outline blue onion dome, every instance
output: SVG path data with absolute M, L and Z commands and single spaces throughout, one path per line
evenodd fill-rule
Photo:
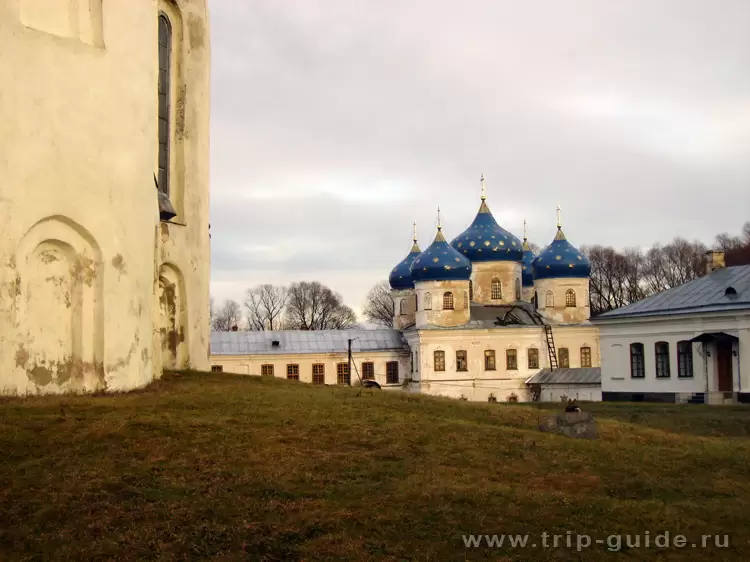
M 392 289 L 413 289 L 414 285 L 411 274 L 410 268 L 413 261 L 421 254 L 421 250 L 417 242 L 416 229 L 415 225 L 412 247 L 405 259 L 395 266 L 389 275 L 389 284 Z
M 498 225 L 487 205 L 484 193 L 484 179 L 482 178 L 483 193 L 481 199 L 481 203 L 478 213 L 471 225 L 451 242 L 452 247 L 473 262 L 492 261 L 522 261 L 523 256 L 522 243 L 518 238 Z
M 588 259 L 581 252 L 568 242 L 559 224 L 558 230 L 552 243 L 546 248 L 534 259 L 532 265 L 534 279 L 557 278 L 586 278 L 590 276 L 591 267 Z
M 442 229 L 439 225 L 437 234 L 432 244 L 414 260 L 411 266 L 411 274 L 414 282 L 425 281 L 469 280 L 472 272 L 472 266 L 470 261 L 452 248 L 447 242 L 442 233 Z
M 525 287 L 532 287 L 534 283 L 532 264 L 536 257 L 530 246 L 526 237 L 524 237 L 522 245 L 523 252 L 522 269 L 522 285 Z

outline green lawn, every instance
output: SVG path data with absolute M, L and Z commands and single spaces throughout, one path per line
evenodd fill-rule
M 562 407 L 469 403 L 382 391 L 316 386 L 286 381 L 215 374 L 174 374 L 142 391 L 114 397 L 50 397 L 0 400 L 0 560 L 22 559 L 311 560 L 334 559 L 377 560 L 522 560 L 581 559 L 750 560 L 750 408 L 697 406 L 608 404 L 583 405 L 599 420 L 600 438 L 590 442 L 537 432 L 538 419 Z M 529 545 L 542 534 L 589 534 L 595 540 L 614 534 L 642 534 L 684 534 L 691 544 L 705 534 L 729 534 L 730 548 L 628 549 L 609 554 L 603 544 L 579 552 L 560 543 L 560 548 L 465 548 L 462 534 L 530 533 Z

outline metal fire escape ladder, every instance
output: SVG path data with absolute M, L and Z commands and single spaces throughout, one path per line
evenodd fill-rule
M 551 326 L 547 324 L 544 324 L 544 330 L 545 330 L 549 359 L 550 369 L 553 371 L 558 369 L 558 364 L 555 345 Z

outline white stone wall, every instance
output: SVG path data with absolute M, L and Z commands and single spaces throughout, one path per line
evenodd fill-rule
M 589 295 L 589 278 L 556 278 L 535 280 L 534 288 L 538 297 L 538 312 L 552 323 L 559 324 L 578 324 L 586 321 L 590 318 Z M 569 289 L 575 292 L 576 306 L 570 307 L 566 305 L 566 294 Z M 548 291 L 553 294 L 553 306 L 548 306 Z
M 287 365 L 294 364 L 299 365 L 299 380 L 303 382 L 312 383 L 312 364 L 324 364 L 325 384 L 337 384 L 337 364 L 349 362 L 347 352 L 337 353 L 271 354 L 245 355 L 241 356 L 211 355 L 211 366 L 222 366 L 224 373 L 258 376 L 262 374 L 262 365 L 274 365 L 274 376 L 281 378 L 287 378 Z M 399 361 L 399 384 L 412 377 L 411 355 L 407 352 L 389 351 L 381 352 L 352 352 L 353 365 L 351 371 L 351 384 L 359 383 L 357 369 L 362 377 L 362 362 L 374 362 L 375 380 L 382 386 L 386 386 L 386 363 L 392 361 Z
M 400 290 L 392 290 L 391 293 L 394 303 L 394 312 L 393 327 L 399 331 L 415 323 L 416 319 L 417 303 L 417 297 L 415 289 L 402 289 Z
M 469 281 L 418 281 L 415 285 L 418 302 L 418 306 L 416 314 L 416 326 L 420 328 L 429 325 L 448 327 L 459 326 L 466 324 L 470 318 L 469 285 Z M 443 308 L 445 292 L 453 293 L 454 308 L 450 311 Z M 430 305 L 428 305 L 428 293 Z
M 521 267 L 521 262 L 503 261 L 496 262 L 472 262 L 473 302 L 488 305 L 508 304 L 517 302 L 516 293 L 516 283 L 522 290 Z M 501 288 L 501 299 L 492 299 L 492 280 L 499 280 Z
M 145 0 L 114 2 L 98 0 L 8 0 L 0 2 L 0 82 L 4 91 L 0 99 L 0 223 L 4 224 L 0 245 L 0 391 L 4 394 L 48 393 L 125 390 L 142 386 L 161 374 L 162 360 L 174 367 L 207 368 L 209 337 L 208 312 L 209 255 L 208 219 L 209 34 L 205 0 L 177 0 L 164 8 L 180 14 L 174 22 L 178 71 L 173 80 L 173 182 L 177 224 L 160 225 L 154 175 L 157 162 L 157 21 L 160 2 Z
M 709 356 L 705 354 L 703 344 L 693 344 L 693 378 L 678 378 L 677 342 L 689 340 L 703 333 L 724 332 L 739 338 L 739 344 L 733 344 L 732 367 L 734 392 L 750 392 L 750 312 L 727 313 L 719 315 L 692 315 L 622 320 L 611 320 L 601 319 L 596 322 L 600 329 L 602 362 L 602 392 L 651 393 L 701 393 L 717 391 L 716 352 L 714 344 L 706 346 Z M 671 377 L 656 379 L 655 342 L 664 341 L 669 343 Z M 645 365 L 645 378 L 632 378 L 630 367 L 630 343 L 644 343 Z

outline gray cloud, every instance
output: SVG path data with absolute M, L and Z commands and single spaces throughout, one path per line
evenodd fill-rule
M 739 231 L 750 205 L 750 5 L 744 0 L 670 0 L 537 2 L 490 1 L 466 3 L 414 1 L 291 0 L 244 3 L 212 0 L 212 290 L 217 298 L 240 298 L 245 288 L 259 283 L 318 278 L 342 293 L 352 306 L 360 307 L 368 287 L 385 276 L 409 249 L 411 222 L 417 220 L 423 248 L 434 237 L 435 207 L 442 205 L 446 235 L 456 236 L 471 222 L 478 206 L 478 175 L 487 175 L 490 206 L 501 224 L 519 236 L 526 217 L 531 240 L 544 246 L 553 236 L 555 205 L 562 205 L 566 234 L 576 244 L 648 245 L 680 235 L 709 242 L 718 231 Z

